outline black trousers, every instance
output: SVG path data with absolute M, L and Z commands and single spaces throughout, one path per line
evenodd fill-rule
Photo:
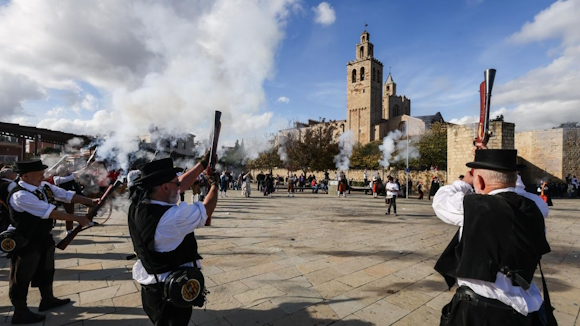
M 390 199 L 390 203 L 389 203 L 387 212 L 390 214 L 391 208 L 392 206 L 395 214 L 397 214 L 396 201 L 396 196 L 394 196 Z
M 54 264 L 55 243 L 50 233 L 46 238 L 33 244 L 29 244 L 17 253 L 12 256 L 10 262 L 9 295 L 12 303 L 16 309 L 21 309 L 27 306 L 27 297 L 29 286 L 38 287 L 52 286 L 55 271 Z
M 540 326 L 544 325 L 541 320 L 539 312 L 534 312 L 525 316 L 519 313 L 510 307 L 497 300 L 482 297 L 474 293 L 469 287 L 461 286 L 456 292 L 451 302 L 443 307 L 440 323 L 441 326 L 504 326 Z
M 191 317 L 193 307 L 185 308 L 179 308 L 168 302 L 164 301 L 161 290 L 161 286 L 157 284 L 150 285 L 142 285 L 142 301 L 144 310 L 155 326 L 187 326 Z

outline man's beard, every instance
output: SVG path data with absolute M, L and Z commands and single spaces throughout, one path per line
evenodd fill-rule
M 169 198 L 169 203 L 173 204 L 177 204 L 177 203 L 180 199 L 180 189 L 178 189 L 175 193 L 172 191 Z

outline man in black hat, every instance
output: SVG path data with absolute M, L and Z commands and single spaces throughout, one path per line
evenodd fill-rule
M 143 308 L 154 325 L 188 325 L 192 312 L 192 307 L 179 307 L 168 301 L 164 293 L 164 283 L 171 273 L 181 267 L 200 267 L 199 262 L 202 258 L 198 253 L 194 230 L 205 225 L 207 219 L 213 212 L 217 204 L 218 192 L 218 175 L 209 176 L 209 189 L 203 203 L 197 202 L 190 204 L 183 202 L 177 205 L 180 192 L 188 189 L 207 166 L 208 155 L 190 170 L 178 177 L 177 173 L 183 169 L 173 167 L 172 158 L 162 159 L 148 163 L 141 167 L 141 177 L 135 180 L 136 188 L 128 214 L 128 224 L 135 251 L 138 259 L 133 268 L 133 278 L 141 284 Z
M 69 303 L 71 299 L 58 299 L 54 297 L 52 289 L 54 271 L 54 261 L 55 243 L 52 237 L 51 231 L 54 225 L 54 220 L 75 221 L 84 226 L 90 222 L 85 216 L 77 216 L 56 210 L 56 201 L 79 203 L 86 205 L 95 205 L 100 199 L 92 199 L 78 195 L 73 191 L 67 191 L 43 181 L 44 177 L 44 170 L 48 167 L 39 160 L 17 162 L 14 171 L 19 174 L 20 178 L 15 187 L 10 191 L 8 198 L 10 217 L 16 232 L 29 242 L 21 249 L 12 255 L 10 262 L 10 283 L 9 295 L 14 308 L 14 313 L 12 319 L 12 324 L 26 324 L 39 322 L 45 319 L 44 315 L 31 312 L 27 306 L 27 296 L 29 286 L 38 287 L 42 298 L 38 311 L 43 311 Z
M 441 187 L 434 198 L 433 207 L 438 217 L 446 223 L 460 226 L 458 231 L 435 265 L 435 269 L 443 275 L 450 289 L 456 282 L 459 286 L 452 300 L 442 309 L 441 325 L 539 325 L 551 311 L 548 298 L 544 309 L 542 297 L 532 278 L 542 255 L 551 252 L 545 234 L 544 217 L 541 210 L 541 200 L 520 195 L 516 189 L 517 171 L 525 167 L 517 164 L 517 150 L 481 150 L 475 151 L 475 161 L 466 164 L 474 170 L 466 174 L 463 180 L 457 180 L 452 185 Z M 546 299 L 547 288 L 543 294 Z

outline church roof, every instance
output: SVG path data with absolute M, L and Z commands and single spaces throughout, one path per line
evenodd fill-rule
M 392 78 L 391 73 L 389 73 L 386 83 L 394 83 L 394 82 Z
M 423 121 L 425 124 L 425 128 L 428 129 L 430 128 L 431 124 L 435 123 L 436 122 L 445 122 L 440 112 L 438 112 L 434 115 L 418 116 L 414 116 L 413 118 L 419 119 Z

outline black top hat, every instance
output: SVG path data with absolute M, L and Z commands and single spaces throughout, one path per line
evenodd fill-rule
M 40 171 L 44 171 L 48 166 L 43 164 L 40 160 L 31 160 L 27 161 L 24 161 L 16 162 L 14 172 L 16 172 L 21 175 L 30 172 Z
M 467 163 L 466 166 L 477 169 L 497 170 L 504 171 L 518 171 L 524 169 L 526 165 L 517 164 L 517 150 L 507 149 L 488 149 L 484 150 L 476 150 L 474 162 Z
M 176 173 L 183 171 L 183 168 L 175 168 L 173 165 L 173 161 L 170 157 L 158 160 L 147 163 L 140 167 L 141 172 L 141 176 L 135 180 L 135 184 L 145 187 L 152 187 L 160 185 L 169 182 L 176 177 Z

